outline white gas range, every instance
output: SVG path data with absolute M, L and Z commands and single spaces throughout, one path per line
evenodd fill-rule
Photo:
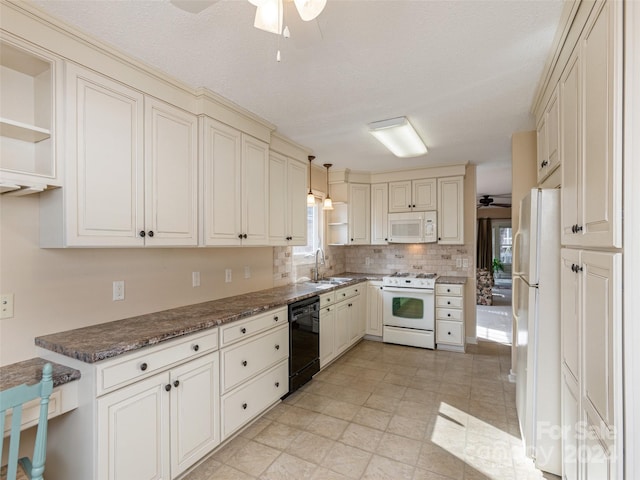
M 435 349 L 435 308 L 434 293 L 437 274 L 433 273 L 421 273 L 417 274 L 405 273 L 396 273 L 383 277 L 383 341 L 387 343 L 393 343 L 431 349 Z

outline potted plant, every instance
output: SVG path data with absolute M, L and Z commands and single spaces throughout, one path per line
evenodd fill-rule
M 494 258 L 492 262 L 492 271 L 494 275 L 499 271 L 505 272 L 504 271 L 504 266 L 502 262 L 497 258 Z

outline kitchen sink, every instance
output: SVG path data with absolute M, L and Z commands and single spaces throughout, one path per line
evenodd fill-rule
M 336 277 L 329 277 L 329 278 L 308 282 L 313 285 L 317 288 L 324 288 L 341 285 L 349 282 L 353 280 L 352 278 Z

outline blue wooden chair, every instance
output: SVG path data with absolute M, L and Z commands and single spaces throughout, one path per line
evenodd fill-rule
M 51 363 L 44 364 L 42 379 L 38 384 L 29 386 L 25 384 L 0 392 L 0 452 L 2 452 L 4 441 L 5 419 L 8 410 L 12 410 L 12 416 L 8 460 L 7 466 L 2 468 L 2 480 L 6 471 L 6 480 L 14 480 L 24 478 L 31 480 L 43 480 L 44 464 L 45 464 L 49 397 L 53 390 L 52 369 Z M 18 459 L 21 428 L 22 408 L 24 403 L 40 398 L 40 411 L 32 462 L 28 457 Z

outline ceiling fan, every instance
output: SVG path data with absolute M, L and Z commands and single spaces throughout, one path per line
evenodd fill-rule
M 482 194 L 478 200 L 477 208 L 490 207 L 494 207 L 511 208 L 510 197 L 512 196 L 509 194 L 500 194 L 494 195 Z M 496 203 L 493 197 L 505 197 L 509 199 L 509 203 Z

